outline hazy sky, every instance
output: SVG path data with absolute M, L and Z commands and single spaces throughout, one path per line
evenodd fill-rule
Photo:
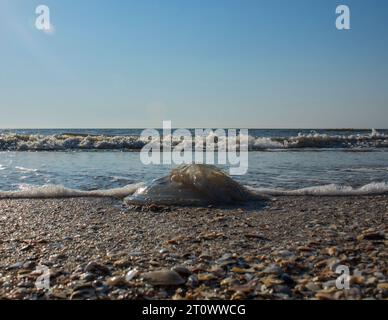
M 388 128 L 388 0 L 339 1 L 325 0 L 267 0 L 138 0 L 134 1 L 112 0 L 0 0 L 0 127 L 6 128 L 63 127 L 161 127 L 163 120 L 172 120 L 173 127 L 249 127 L 253 128 L 340 127 Z M 49 5 L 54 32 L 47 34 L 35 28 L 35 7 L 41 4 Z M 350 5 L 351 13 L 351 31 L 338 31 L 335 27 L 335 9 L 338 4 Z

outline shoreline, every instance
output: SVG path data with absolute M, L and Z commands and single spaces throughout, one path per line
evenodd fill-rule
M 151 207 L 146 210 L 125 207 L 120 200 L 105 198 L 29 199 L 0 199 L 0 299 L 370 299 L 388 299 L 388 254 L 387 247 L 388 195 L 369 196 L 276 196 L 262 207 L 247 206 L 228 208 Z M 349 290 L 340 290 L 335 287 L 337 265 L 349 266 L 351 273 Z M 37 289 L 34 282 L 41 274 L 35 269 L 39 265 L 46 265 L 50 271 L 50 290 Z M 175 272 L 167 271 L 175 267 Z

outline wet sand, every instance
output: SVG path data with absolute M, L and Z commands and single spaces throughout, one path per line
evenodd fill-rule
M 124 207 L 121 200 L 96 198 L 21 200 L 0 200 L 0 298 L 5 299 L 345 299 L 388 299 L 388 254 L 387 247 L 388 195 L 375 196 L 339 197 L 275 197 L 263 207 L 259 206 L 224 208 L 211 207 L 201 208 L 184 208 L 150 207 L 146 208 Z M 350 290 L 336 289 L 335 280 L 339 275 L 334 272 L 340 264 L 350 268 Z M 50 290 L 36 288 L 35 282 L 42 273 L 35 268 L 39 265 L 47 266 L 50 274 Z

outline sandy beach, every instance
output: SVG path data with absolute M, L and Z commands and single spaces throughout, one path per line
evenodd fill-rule
M 355 197 L 275 197 L 262 206 L 222 208 L 212 207 L 200 208 L 150 207 L 144 208 L 126 207 L 118 199 L 86 198 L 23 200 L 0 200 L 0 299 L 300 299 L 386 299 L 388 295 L 388 260 L 387 241 L 388 195 Z M 336 289 L 335 281 L 339 275 L 334 272 L 339 264 L 350 268 L 350 290 Z M 42 273 L 40 265 L 48 266 L 50 277 L 50 290 L 36 289 L 35 282 Z

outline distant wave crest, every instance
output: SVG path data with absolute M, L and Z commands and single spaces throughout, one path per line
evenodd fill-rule
M 10 133 L 6 134 L 0 134 L 0 151 L 55 151 L 78 150 L 139 150 L 150 141 L 139 136 L 104 136 L 63 134 L 57 135 L 28 135 Z M 371 150 L 384 148 L 388 148 L 388 135 L 373 130 L 368 134 L 340 135 L 333 135 L 317 133 L 313 131 L 308 134 L 301 134 L 291 137 L 262 137 L 248 136 L 248 147 L 250 151 L 269 150 L 275 150 L 332 149 L 363 150 Z M 209 136 L 206 139 L 214 139 L 215 148 L 220 148 L 222 143 L 225 149 L 235 146 L 235 138 L 233 142 Z M 172 146 L 178 145 L 182 140 L 172 137 Z M 237 148 L 239 143 L 239 137 L 237 140 Z

